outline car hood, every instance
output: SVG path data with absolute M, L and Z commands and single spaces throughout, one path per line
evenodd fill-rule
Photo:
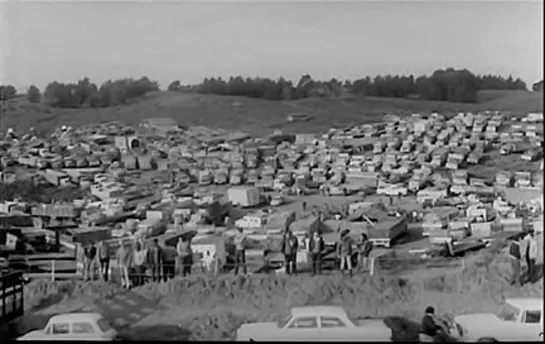
M 485 314 L 477 314 L 463 315 L 459 316 L 454 319 L 457 324 L 461 325 L 464 331 L 464 337 L 470 337 L 468 338 L 479 337 L 481 333 L 486 334 L 490 332 L 489 330 L 493 330 L 498 328 L 497 323 L 502 321 L 495 315 L 490 313 Z
M 482 321 L 494 321 L 496 322 L 500 320 L 494 314 L 490 313 L 484 313 L 482 314 L 475 314 L 463 315 L 455 317 L 455 321 L 461 325 L 476 326 L 480 326 Z
M 240 334 L 255 333 L 263 335 L 269 333 L 266 331 L 273 330 L 278 330 L 278 325 L 274 322 L 264 322 L 260 323 L 252 323 L 244 324 L 239 328 L 238 333 Z
M 42 330 L 35 330 L 33 331 L 28 332 L 18 338 L 16 339 L 18 340 L 30 340 L 43 339 L 44 331 Z

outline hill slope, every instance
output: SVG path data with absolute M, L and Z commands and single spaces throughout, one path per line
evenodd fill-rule
M 310 132 L 323 131 L 332 126 L 343 126 L 356 123 L 381 121 L 385 113 L 408 114 L 415 112 L 448 111 L 502 110 L 523 113 L 543 110 L 543 94 L 523 91 L 482 91 L 479 96 L 479 104 L 467 104 L 387 98 L 314 99 L 284 102 L 238 97 L 168 92 L 159 92 L 146 95 L 144 98 L 127 105 L 109 108 L 79 109 L 51 109 L 41 104 L 30 104 L 24 99 L 16 99 L 3 105 L 2 120 L 0 124 L 0 130 L 5 131 L 9 126 L 21 131 L 31 126 L 44 130 L 49 130 L 62 124 L 77 125 L 117 120 L 129 123 L 137 123 L 144 118 L 155 117 L 172 117 L 182 125 L 203 125 L 211 127 L 242 130 L 257 134 L 268 133 L 279 128 L 291 132 Z M 292 113 L 306 113 L 314 116 L 310 122 L 290 124 L 286 123 L 286 116 Z

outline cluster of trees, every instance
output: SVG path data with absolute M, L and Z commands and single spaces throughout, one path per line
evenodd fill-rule
M 158 91 L 159 87 L 157 82 L 153 81 L 146 77 L 142 77 L 136 80 L 128 78 L 113 81 L 109 80 L 103 83 L 99 86 L 91 82 L 88 78 L 84 78 L 75 83 L 63 83 L 55 81 L 48 84 L 42 93 L 37 87 L 33 85 L 27 90 L 26 97 L 31 103 L 44 103 L 52 107 L 65 108 L 100 107 L 106 107 L 120 105 L 124 104 L 131 99 L 140 97 L 151 91 Z M 7 100 L 15 97 L 17 92 L 13 86 L 9 85 L 0 87 L 1 100 Z
M 503 78 L 502 76 L 486 75 L 479 75 L 478 78 L 478 83 L 477 85 L 479 90 L 527 90 L 527 84 L 519 78 L 514 79 L 511 75 L 507 78 Z
M 105 82 L 98 87 L 87 78 L 78 81 L 78 83 L 63 84 L 55 81 L 47 85 L 42 96 L 42 101 L 52 107 L 67 108 L 96 107 L 107 107 L 125 104 L 128 100 L 140 97 L 151 91 L 159 91 L 158 83 L 153 81 L 146 77 L 142 77 L 136 80 L 128 78 L 113 81 L 109 80 Z
M 395 76 L 389 75 L 363 78 L 352 81 L 341 81 L 334 79 L 327 81 L 316 81 L 309 75 L 303 75 L 296 85 L 282 78 L 275 80 L 267 78 L 244 78 L 240 76 L 232 77 L 227 81 L 220 78 L 206 78 L 202 83 L 195 85 L 182 86 L 179 81 L 172 82 L 167 89 L 171 91 L 184 91 L 211 94 L 244 96 L 274 100 L 288 100 L 315 97 L 337 97 L 347 93 L 378 97 L 387 97 L 420 99 L 457 102 L 476 102 L 478 90 L 521 89 L 526 89 L 526 85 L 522 80 L 488 75 L 476 76 L 466 69 L 458 70 L 450 68 L 445 70 L 438 70 L 428 76 Z
M 309 75 L 303 75 L 296 84 L 283 78 L 276 80 L 268 78 L 246 78 L 239 76 L 231 77 L 227 80 L 220 78 L 207 78 L 197 85 L 183 85 L 178 81 L 173 81 L 168 87 L 168 91 L 180 91 L 233 96 L 244 96 L 272 100 L 289 100 L 318 97 L 339 97 L 345 94 L 361 95 L 379 97 L 388 97 L 457 102 L 476 102 L 478 90 L 505 90 L 526 89 L 526 85 L 522 80 L 491 75 L 475 75 L 465 69 L 457 70 L 450 68 L 445 70 L 438 70 L 427 76 L 406 76 L 392 75 L 367 77 L 351 81 L 340 81 L 334 78 L 328 81 L 316 81 Z M 158 83 L 145 77 L 136 80 L 132 79 L 109 80 L 98 86 L 85 78 L 75 83 L 62 83 L 55 81 L 47 85 L 42 94 L 36 86 L 32 86 L 27 90 L 26 97 L 31 103 L 44 103 L 50 106 L 61 108 L 104 107 L 121 105 L 133 98 L 138 98 L 151 91 L 159 90 Z M 0 86 L 0 100 L 9 100 L 17 95 L 16 88 L 10 85 Z

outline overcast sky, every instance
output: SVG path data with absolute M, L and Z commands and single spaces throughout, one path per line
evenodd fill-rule
M 14 1 L 0 3 L 0 83 L 11 83 L 22 89 L 34 83 L 41 88 L 51 81 L 74 81 L 86 75 L 97 84 L 110 78 L 149 76 L 164 86 L 177 78 L 183 83 L 195 83 L 207 76 L 225 76 L 233 75 L 277 77 L 281 75 L 293 80 L 307 73 L 318 79 L 335 77 L 343 79 L 380 74 L 427 74 L 441 67 L 467 68 L 474 72 L 519 76 L 529 84 L 543 78 L 543 1 L 423 1 L 378 1 L 342 2 L 332 0 L 319 2 L 242 1 L 236 2 L 126 2 L 99 1 L 93 2 L 28 2 Z

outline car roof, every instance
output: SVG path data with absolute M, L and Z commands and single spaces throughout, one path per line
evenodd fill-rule
M 505 301 L 510 304 L 511 304 L 516 307 L 523 309 L 535 310 L 539 309 L 543 310 L 543 298 L 509 298 Z
M 341 316 L 346 314 L 345 310 L 341 307 L 337 306 L 307 306 L 305 307 L 294 307 L 291 312 L 293 316 L 311 316 L 330 315 Z
M 102 314 L 96 313 L 65 313 L 67 314 L 62 314 L 53 316 L 50 320 L 59 321 L 66 321 L 70 322 L 86 320 L 99 320 L 103 318 Z

